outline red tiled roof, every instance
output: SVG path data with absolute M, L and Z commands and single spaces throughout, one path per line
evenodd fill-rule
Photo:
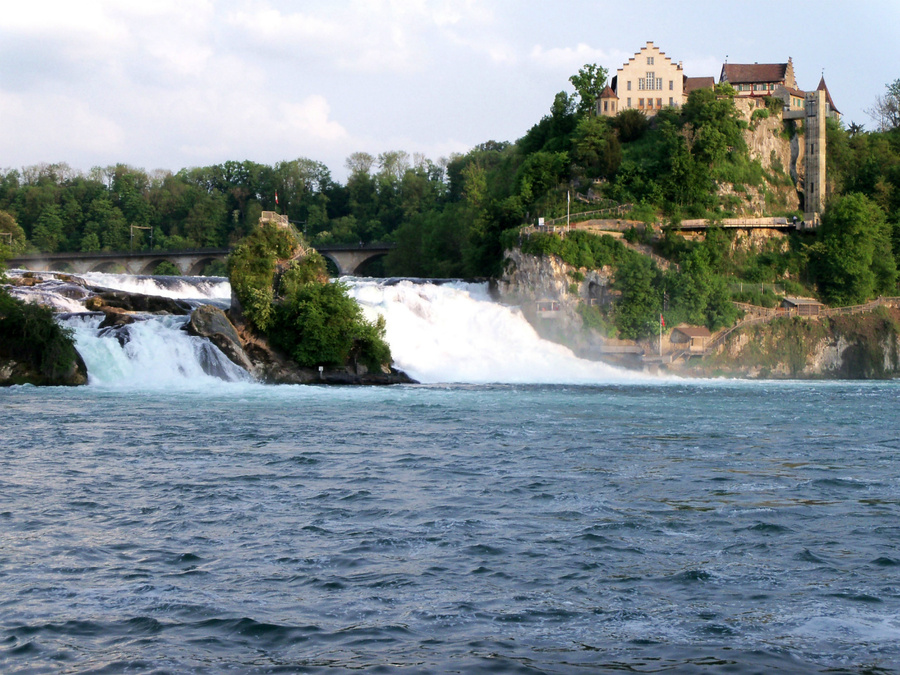
M 606 86 L 599 96 L 600 99 L 609 98 L 618 98 L 616 94 L 610 87 L 611 86 Z
M 780 64 L 724 64 L 722 70 L 720 81 L 727 81 L 732 84 L 744 84 L 778 82 L 785 82 L 788 63 Z
M 711 89 L 715 87 L 715 78 L 711 76 L 707 77 L 687 77 L 685 76 L 683 80 L 683 90 L 684 94 L 688 94 L 693 91 L 698 89 L 709 88 Z
M 805 92 L 791 87 L 784 86 L 785 91 L 787 91 L 790 95 L 802 98 L 805 97 Z
M 824 91 L 826 96 L 827 103 L 834 112 L 840 114 L 840 112 L 834 104 L 824 80 L 824 76 L 823 75 L 817 88 L 818 91 Z

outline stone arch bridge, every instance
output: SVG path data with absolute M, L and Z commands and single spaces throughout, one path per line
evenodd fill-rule
M 169 262 L 175 265 L 182 275 L 197 276 L 213 261 L 224 261 L 231 249 L 199 249 L 163 251 L 69 253 L 36 254 L 19 256 L 8 259 L 6 266 L 31 271 L 52 271 L 76 273 L 101 272 L 115 272 L 139 275 L 151 274 L 161 262 Z M 357 246 L 323 246 L 316 249 L 324 257 L 334 263 L 340 276 L 357 274 L 369 261 L 385 255 L 393 248 L 394 244 L 370 244 Z

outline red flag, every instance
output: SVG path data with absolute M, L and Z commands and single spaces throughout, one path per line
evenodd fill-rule
M 660 316 L 660 324 L 663 329 L 665 327 L 665 323 L 662 313 Z
M 279 204 L 278 195 L 277 191 L 275 191 L 275 200 L 277 206 Z

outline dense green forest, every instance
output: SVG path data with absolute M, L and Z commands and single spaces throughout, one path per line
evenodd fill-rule
M 705 242 L 687 242 L 670 227 L 685 217 L 719 219 L 740 213 L 740 193 L 752 187 L 766 195 L 768 215 L 800 215 L 770 196 L 793 185 L 786 169 L 767 169 L 750 157 L 743 135 L 748 126 L 778 110 L 779 102 L 755 111 L 749 123 L 737 112 L 729 86 L 693 91 L 683 108 L 661 110 L 651 122 L 635 109 L 610 118 L 593 115 L 593 102 L 607 81 L 605 70 L 588 65 L 570 79 L 575 91 L 556 94 L 546 115 L 515 142 L 486 141 L 465 154 L 435 161 L 401 151 L 353 154 L 346 160 L 347 183 L 336 182 L 325 165 L 305 157 L 270 166 L 244 161 L 164 173 L 120 165 L 81 172 L 64 165 L 43 165 L 0 171 L 0 246 L 8 252 L 161 249 L 232 246 L 250 232 L 263 209 L 285 213 L 312 244 L 390 242 L 397 245 L 385 261 L 385 274 L 443 277 L 483 277 L 500 273 L 504 234 L 540 217 L 564 216 L 570 192 L 573 210 L 591 210 L 598 200 L 634 204 L 631 219 L 664 226 L 631 233 L 677 263 L 682 271 L 681 287 L 644 261 L 648 270 L 634 278 L 649 276 L 654 306 L 669 311 L 689 297 L 731 298 L 733 281 L 785 283 L 798 293 L 817 294 L 830 303 L 848 304 L 882 293 L 896 293 L 896 254 L 900 249 L 900 125 L 890 113 L 900 93 L 897 82 L 878 101 L 887 111 L 874 131 L 831 123 L 828 129 L 829 204 L 819 231 L 748 250 L 733 246 L 730 233 L 713 230 Z M 698 300 L 682 313 L 712 325 L 730 319 L 716 308 Z M 784 137 L 803 132 L 801 127 L 785 123 Z M 687 290 L 688 280 L 700 289 Z

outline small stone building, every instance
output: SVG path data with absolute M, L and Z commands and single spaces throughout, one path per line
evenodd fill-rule
M 706 348 L 711 338 L 711 334 L 707 327 L 686 325 L 682 324 L 674 328 L 671 335 L 670 340 L 673 345 L 680 349 L 687 348 L 691 352 L 703 352 Z
M 816 300 L 810 298 L 788 297 L 784 297 L 781 306 L 789 315 L 804 316 L 817 316 L 821 315 L 824 305 Z

